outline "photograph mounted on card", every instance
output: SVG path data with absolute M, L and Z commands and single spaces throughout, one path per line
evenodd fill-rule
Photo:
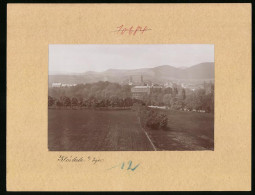
M 238 191 L 251 189 L 251 4 L 185 4 L 40 4 L 8 4 L 7 9 L 7 177 L 7 191 L 220 191 Z
M 214 45 L 192 44 L 187 45 L 183 44 L 175 45 L 171 44 L 159 45 L 144 44 L 136 45 L 127 45 L 120 44 L 116 45 L 49 45 L 49 77 L 48 100 L 48 147 L 50 151 L 158 151 L 167 150 L 171 151 L 200 150 L 214 150 Z

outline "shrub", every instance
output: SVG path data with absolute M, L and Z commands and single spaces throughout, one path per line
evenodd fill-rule
M 167 121 L 168 123 L 167 115 L 162 113 L 158 110 L 151 109 L 144 107 L 142 107 L 139 112 L 142 124 L 143 125 L 151 129 L 162 129 L 167 127 Z
M 166 114 L 161 113 L 160 116 L 160 128 L 165 129 L 166 128 L 168 123 L 168 119 Z
M 156 116 L 151 115 L 153 116 L 148 117 L 146 121 L 146 126 L 152 129 L 159 129 L 160 125 L 160 121 L 159 117 L 155 115 Z

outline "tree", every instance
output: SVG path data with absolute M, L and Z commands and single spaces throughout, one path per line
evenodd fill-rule
M 176 86 L 174 89 L 174 94 L 177 95 L 178 94 L 178 90 Z
M 79 99 L 81 100 L 78 100 L 78 106 L 81 107 L 83 106 L 83 99 Z
M 186 98 L 186 93 L 184 88 L 182 88 L 182 99 L 185 100 Z
M 214 84 L 211 84 L 211 93 L 214 94 Z
M 73 97 L 71 101 L 72 107 L 75 106 L 79 105 L 78 104 L 78 99 L 74 97 Z
M 157 97 L 156 101 L 158 106 L 162 105 L 163 103 L 163 94 L 161 93 L 160 92 L 157 96 Z
M 57 106 L 58 107 L 62 107 L 63 105 L 61 101 L 57 100 L 56 104 Z
M 165 95 L 166 94 L 172 94 L 172 88 L 168 87 L 164 90 Z
M 105 103 L 106 101 L 105 100 L 101 100 L 98 104 L 99 107 L 105 107 L 106 104 Z
M 206 112 L 214 112 L 214 94 L 212 93 L 208 94 L 207 94 L 204 99 L 203 106 Z
M 54 103 L 54 99 L 50 96 L 48 96 L 48 105 L 49 107 L 53 105 Z
M 197 110 L 204 109 L 205 95 L 205 91 L 204 89 L 200 89 L 196 91 L 195 96 L 196 107 L 195 109 Z
M 177 96 L 178 92 L 177 88 L 174 88 L 172 93 L 172 97 L 175 98 Z
M 124 105 L 125 107 L 129 107 L 133 105 L 132 99 L 129 97 L 128 97 L 124 99 Z
M 170 105 L 171 97 L 171 95 L 169 94 L 165 94 L 163 97 L 163 103 L 168 106 Z
M 92 101 L 91 104 L 90 104 L 93 109 L 95 109 L 97 105 L 96 101 Z
M 177 100 L 172 104 L 172 108 L 176 110 L 181 110 L 182 109 L 183 110 L 185 105 L 183 100 L 179 99 Z
M 130 94 L 131 88 L 132 87 L 128 85 L 124 85 L 123 87 L 122 85 L 121 93 L 123 98 L 126 98 L 131 97 L 131 92 Z
M 61 99 L 63 99 L 63 104 L 65 107 L 70 106 L 71 106 L 71 102 L 70 98 L 69 98 L 65 96 Z

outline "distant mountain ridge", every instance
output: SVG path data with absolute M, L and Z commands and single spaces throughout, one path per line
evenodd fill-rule
M 78 74 L 74 74 L 66 75 L 62 74 L 56 75 L 49 75 L 49 85 L 56 82 L 72 84 L 89 83 L 101 81 L 118 82 L 118 83 L 127 81 L 131 77 L 138 77 L 143 75 L 144 80 L 149 80 L 153 82 L 163 82 L 171 80 L 203 80 L 214 79 L 214 62 L 205 62 L 189 67 L 185 68 L 181 67 L 182 68 L 177 68 L 173 66 L 167 65 L 163 65 L 152 68 L 146 68 L 127 70 L 129 69 L 109 69 L 105 71 L 101 72 L 88 71 L 84 73 Z

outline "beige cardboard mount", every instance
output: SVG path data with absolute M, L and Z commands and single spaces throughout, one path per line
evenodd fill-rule
M 151 190 L 155 191 L 218 190 L 251 190 L 251 4 L 8 4 L 7 9 L 7 191 L 116 191 L 141 191 Z M 214 44 L 215 52 L 215 146 L 214 151 L 186 151 L 132 152 L 48 152 L 47 130 L 48 70 L 49 44 Z M 58 161 L 59 155 L 93 157 L 104 160 L 95 165 L 89 163 L 62 163 Z M 132 36 L 126 34 L 122 35 L 112 32 L 122 24 L 128 27 L 133 26 L 146 26 L 152 30 Z M 106 170 L 107 168 L 128 160 L 141 164 L 136 171 L 129 172 L 118 169 Z

